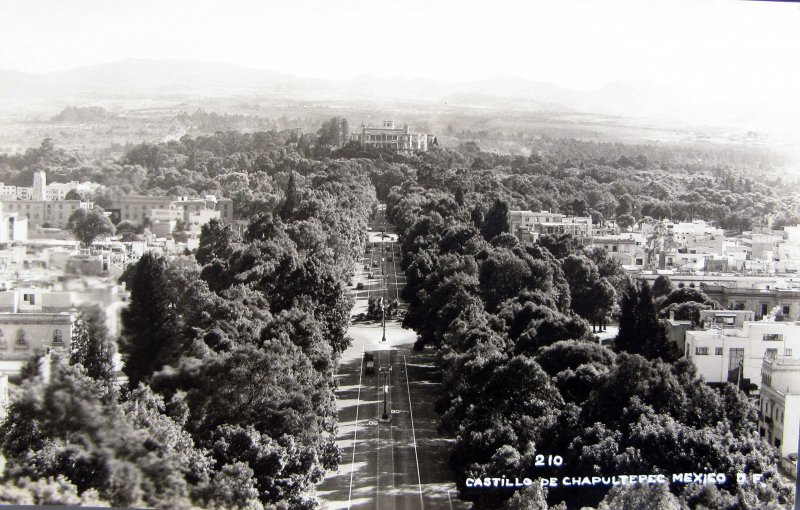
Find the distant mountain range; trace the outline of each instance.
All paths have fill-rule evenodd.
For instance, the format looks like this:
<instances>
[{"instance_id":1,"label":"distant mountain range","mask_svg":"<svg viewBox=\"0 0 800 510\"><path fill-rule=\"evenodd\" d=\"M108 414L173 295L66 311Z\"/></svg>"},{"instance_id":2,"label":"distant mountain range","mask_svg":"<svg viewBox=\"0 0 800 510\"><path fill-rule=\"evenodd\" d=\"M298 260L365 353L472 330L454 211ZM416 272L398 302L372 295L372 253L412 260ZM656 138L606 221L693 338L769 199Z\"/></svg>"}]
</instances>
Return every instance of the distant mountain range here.
<instances>
[{"instance_id":1,"label":"distant mountain range","mask_svg":"<svg viewBox=\"0 0 800 510\"><path fill-rule=\"evenodd\" d=\"M453 83L425 78L384 78L368 75L340 81L305 78L271 71L252 69L234 65L175 60L124 59L119 61L64 71L40 74L0 71L0 100L12 103L16 100L34 101L81 99L149 98L220 97L247 95L270 96L312 101L383 102L397 101L446 106L511 110L537 110L591 113L677 121L688 124L725 125L740 128L795 125L797 112L789 112L764 98L746 104L725 102L711 98L693 97L667 87L644 82L613 82L597 90L581 91L509 76L496 76L482 80Z\"/></svg>"}]
</instances>

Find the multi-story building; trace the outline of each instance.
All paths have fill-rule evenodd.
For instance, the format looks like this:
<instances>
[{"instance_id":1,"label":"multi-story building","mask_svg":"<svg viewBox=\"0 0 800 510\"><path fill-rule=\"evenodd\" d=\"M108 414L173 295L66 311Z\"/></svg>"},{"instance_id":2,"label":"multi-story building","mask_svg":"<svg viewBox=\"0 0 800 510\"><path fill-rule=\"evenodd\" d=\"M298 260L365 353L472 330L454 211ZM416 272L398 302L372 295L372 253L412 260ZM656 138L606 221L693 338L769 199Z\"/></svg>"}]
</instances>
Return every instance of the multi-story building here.
<instances>
[{"instance_id":1,"label":"multi-story building","mask_svg":"<svg viewBox=\"0 0 800 510\"><path fill-rule=\"evenodd\" d=\"M696 220L691 222L681 222L679 223L665 222L665 225L672 238L672 243L679 248L689 248L693 245L700 244L709 244L713 246L720 244L724 238L724 234L722 229L712 226L701 220Z\"/></svg>"},{"instance_id":2,"label":"multi-story building","mask_svg":"<svg viewBox=\"0 0 800 510\"><path fill-rule=\"evenodd\" d=\"M782 458L782 465L796 476L796 461L789 461L788 456L798 453L798 432L800 428L800 360L794 357L779 356L764 359L761 376L759 417L758 426L760 435L765 441L779 450Z\"/></svg>"},{"instance_id":3,"label":"multi-story building","mask_svg":"<svg viewBox=\"0 0 800 510\"><path fill-rule=\"evenodd\" d=\"M545 211L536 212L524 210L511 210L509 214L509 232L515 235L522 241L530 241L541 235L547 234L554 235L570 234L582 238L588 238L592 236L592 217L576 217Z\"/></svg>"},{"instance_id":4,"label":"multi-story building","mask_svg":"<svg viewBox=\"0 0 800 510\"><path fill-rule=\"evenodd\" d=\"M134 223L141 224L148 218L153 219L153 210L170 209L174 200L172 197L160 196L124 195L119 198L114 204L114 208L119 209L119 221L130 221Z\"/></svg>"},{"instance_id":5,"label":"multi-story building","mask_svg":"<svg viewBox=\"0 0 800 510\"><path fill-rule=\"evenodd\" d=\"M743 323L741 328L729 327L724 321L717 326L701 330L685 331L686 345L685 356L692 359L700 375L709 383L724 383L728 382L741 383L744 388L750 383L760 385L760 375L763 359L784 356L792 358L800 358L800 325L793 322L750 321Z\"/></svg>"},{"instance_id":6,"label":"multi-story building","mask_svg":"<svg viewBox=\"0 0 800 510\"><path fill-rule=\"evenodd\" d=\"M606 250L611 258L626 266L641 266L644 261L644 253L643 248L644 240L642 235L638 233L625 233L621 234L598 236L593 236L588 247L595 248L602 248Z\"/></svg>"},{"instance_id":7,"label":"multi-story building","mask_svg":"<svg viewBox=\"0 0 800 510\"><path fill-rule=\"evenodd\" d=\"M773 234L750 232L744 232L741 237L742 243L749 249L750 259L772 259L778 243L783 240L780 236Z\"/></svg>"},{"instance_id":8,"label":"multi-story building","mask_svg":"<svg viewBox=\"0 0 800 510\"><path fill-rule=\"evenodd\" d=\"M384 121L382 127L373 127L362 124L359 132L351 134L351 141L357 142L363 147L367 147L388 149L403 153L408 153L416 151L427 151L430 146L438 145L435 137L429 134L412 132L406 123L402 128L395 127L394 120Z\"/></svg>"},{"instance_id":9,"label":"multi-story building","mask_svg":"<svg viewBox=\"0 0 800 510\"><path fill-rule=\"evenodd\" d=\"M219 211L221 220L229 224L233 219L233 204L231 199L225 199L210 195L200 198L132 195L124 195L114 204L114 208L119 211L119 221L130 221L140 224L148 218L151 222L157 220L181 220L188 223L192 215L207 210Z\"/></svg>"},{"instance_id":10,"label":"multi-story building","mask_svg":"<svg viewBox=\"0 0 800 510\"><path fill-rule=\"evenodd\" d=\"M79 200L65 200L54 202L43 200L2 200L2 204L3 210L12 213L16 213L17 217L26 219L29 226L48 226L59 228L64 228L73 212L79 209L93 209L93 203L89 202L83 202Z\"/></svg>"},{"instance_id":11,"label":"multi-story building","mask_svg":"<svg viewBox=\"0 0 800 510\"><path fill-rule=\"evenodd\" d=\"M48 199L47 194L46 174L42 170L33 173L33 188L17 188L17 196L13 198L4 193L8 187L3 187L4 192L0 201L3 211L12 214L16 214L17 221L21 219L27 219L27 225L34 226L48 226L60 228L65 227L71 214L78 209L92 209L94 205L90 202L83 202L79 200L63 200L55 202Z\"/></svg>"}]
</instances>

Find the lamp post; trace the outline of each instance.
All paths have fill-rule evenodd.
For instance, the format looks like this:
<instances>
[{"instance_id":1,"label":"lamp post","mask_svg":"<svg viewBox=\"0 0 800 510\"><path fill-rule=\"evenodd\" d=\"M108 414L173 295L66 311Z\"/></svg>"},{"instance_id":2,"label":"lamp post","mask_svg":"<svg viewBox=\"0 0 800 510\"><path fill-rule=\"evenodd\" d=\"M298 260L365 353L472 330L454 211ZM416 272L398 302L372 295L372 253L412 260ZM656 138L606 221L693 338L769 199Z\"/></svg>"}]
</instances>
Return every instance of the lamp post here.
<instances>
[{"instance_id":1,"label":"lamp post","mask_svg":"<svg viewBox=\"0 0 800 510\"><path fill-rule=\"evenodd\" d=\"M382 332L383 330L382 338L381 342L386 342L386 307L384 299L384 297L381 297L382 320Z\"/></svg>"}]
</instances>

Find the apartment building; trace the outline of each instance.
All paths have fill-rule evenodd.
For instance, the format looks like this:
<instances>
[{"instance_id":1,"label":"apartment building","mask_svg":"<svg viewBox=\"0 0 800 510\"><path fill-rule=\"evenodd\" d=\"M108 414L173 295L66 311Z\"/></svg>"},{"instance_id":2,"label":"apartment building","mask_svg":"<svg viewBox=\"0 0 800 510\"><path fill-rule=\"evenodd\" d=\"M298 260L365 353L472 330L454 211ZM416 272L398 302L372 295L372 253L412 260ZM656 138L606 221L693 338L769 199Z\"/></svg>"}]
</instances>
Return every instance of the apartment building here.
<instances>
[{"instance_id":1,"label":"apartment building","mask_svg":"<svg viewBox=\"0 0 800 510\"><path fill-rule=\"evenodd\" d=\"M522 241L533 241L540 235L548 234L555 235L570 234L577 237L588 238L592 236L592 217L576 217L545 211L511 210L509 214L509 232L515 235Z\"/></svg>"},{"instance_id":2,"label":"apartment building","mask_svg":"<svg viewBox=\"0 0 800 510\"><path fill-rule=\"evenodd\" d=\"M188 223L192 220L192 216L207 210L219 211L219 219L227 223L233 222L233 204L231 199L219 198L213 195L208 195L204 197L178 197L158 196L126 195L121 197L114 205L119 221L129 221L140 224L147 219L151 221L158 220L181 220Z\"/></svg>"},{"instance_id":3,"label":"apartment building","mask_svg":"<svg viewBox=\"0 0 800 510\"><path fill-rule=\"evenodd\" d=\"M800 428L800 359L784 356L764 359L761 376L759 412L758 419L758 429L761 436L766 442L778 449L781 455L783 466L796 477L796 462L788 459L790 455L798 453L798 432Z\"/></svg>"},{"instance_id":4,"label":"apartment building","mask_svg":"<svg viewBox=\"0 0 800 510\"><path fill-rule=\"evenodd\" d=\"M693 360L700 375L709 383L741 383L744 389L751 383L756 386L760 385L762 363L765 358L774 358L781 356L792 358L800 358L800 325L793 322L747 321L740 328L730 327L724 321L716 327L685 332L686 341L685 356Z\"/></svg>"}]
</instances>

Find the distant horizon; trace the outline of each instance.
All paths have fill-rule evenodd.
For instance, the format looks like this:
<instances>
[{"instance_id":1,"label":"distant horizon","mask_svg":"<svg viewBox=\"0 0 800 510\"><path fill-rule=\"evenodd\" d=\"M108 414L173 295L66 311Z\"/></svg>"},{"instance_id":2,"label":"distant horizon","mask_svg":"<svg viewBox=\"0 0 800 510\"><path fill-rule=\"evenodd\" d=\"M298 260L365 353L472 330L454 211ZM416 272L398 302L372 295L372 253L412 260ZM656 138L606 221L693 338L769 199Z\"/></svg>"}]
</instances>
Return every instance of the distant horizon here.
<instances>
[{"instance_id":1,"label":"distant horizon","mask_svg":"<svg viewBox=\"0 0 800 510\"><path fill-rule=\"evenodd\" d=\"M800 86L800 70L793 63L800 49L795 27L800 26L800 8L797 4L708 0L642 4L633 0L591 2L576 0L562 2L502 0L490 7L477 0L390 0L378 3L361 0L343 0L334 4L317 0L298 0L290 6L272 1L235 0L223 3L214 0L136 1L67 0L12 0L0 3L0 46L15 50L0 53L0 69L35 74L58 72L130 59L153 60L178 60L233 65L310 79L344 81L365 75L386 78L428 79L449 83L465 83L503 75L575 90L596 90L612 83L638 81L712 97L741 101L758 95L792 103Z\"/></svg>"},{"instance_id":2,"label":"distant horizon","mask_svg":"<svg viewBox=\"0 0 800 510\"><path fill-rule=\"evenodd\" d=\"M477 83L494 79L503 78L522 81L534 84L542 84L575 91L597 91L615 84L643 84L666 88L670 87L654 81L633 78L629 79L614 79L592 87L579 87L564 85L544 79L530 79L523 76L510 73L500 72L477 78L456 79L400 74L386 76L368 71L359 72L351 76L335 78L328 78L298 74L270 68L262 68L229 62L197 59L124 57L112 60L62 69L43 71L29 71L6 68L0 68L0 72L16 73L37 76L42 76L80 71L84 69L97 68L127 62L151 62L197 64L212 66L229 66L245 70L269 73L302 79L342 83L364 77L382 79L421 80L451 85Z\"/></svg>"}]
</instances>

